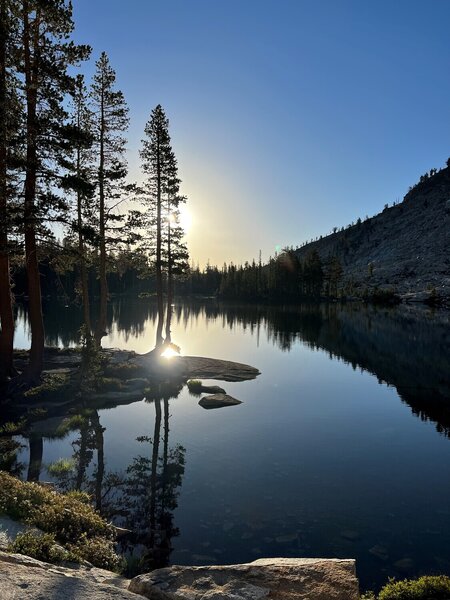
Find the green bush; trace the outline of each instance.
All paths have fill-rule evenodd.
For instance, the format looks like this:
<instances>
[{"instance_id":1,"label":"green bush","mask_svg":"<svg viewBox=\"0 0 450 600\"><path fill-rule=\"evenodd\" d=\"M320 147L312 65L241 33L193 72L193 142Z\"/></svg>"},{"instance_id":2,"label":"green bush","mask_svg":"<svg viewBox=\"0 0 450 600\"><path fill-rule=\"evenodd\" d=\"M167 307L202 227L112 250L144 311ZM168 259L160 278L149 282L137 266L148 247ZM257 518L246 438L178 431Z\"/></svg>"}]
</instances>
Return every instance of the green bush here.
<instances>
[{"instance_id":1,"label":"green bush","mask_svg":"<svg viewBox=\"0 0 450 600\"><path fill-rule=\"evenodd\" d=\"M450 600L450 577L444 576L424 576L414 580L391 581L383 587L378 596L371 592L367 592L361 596L361 600Z\"/></svg>"},{"instance_id":2,"label":"green bush","mask_svg":"<svg viewBox=\"0 0 450 600\"><path fill-rule=\"evenodd\" d=\"M0 470L0 514L5 514L16 520L35 526L43 532L50 535L53 541L63 545L76 558L87 560L95 566L106 568L111 568L118 565L119 559L115 552L113 547L115 535L114 528L109 524L87 503L85 494L77 493L61 494L35 483L24 482L5 473ZM20 543L32 547L38 543L27 537ZM41 551L37 547L36 552L44 552L43 544L49 543L50 538L45 538L40 541ZM32 555L24 551L20 553Z\"/></svg>"},{"instance_id":3,"label":"green bush","mask_svg":"<svg viewBox=\"0 0 450 600\"><path fill-rule=\"evenodd\" d=\"M68 544L67 549L69 552L69 559L75 562L80 562L87 561L97 566L101 565L102 568L113 571L117 571L122 561L114 551L114 546L112 541L99 537L89 538L83 536L74 544Z\"/></svg>"},{"instance_id":4,"label":"green bush","mask_svg":"<svg viewBox=\"0 0 450 600\"><path fill-rule=\"evenodd\" d=\"M15 539L8 547L8 551L15 553L26 555L41 561L55 563L61 562L67 558L67 553L60 547L56 544L55 535L47 533L43 534L30 531L17 534Z\"/></svg>"}]
</instances>

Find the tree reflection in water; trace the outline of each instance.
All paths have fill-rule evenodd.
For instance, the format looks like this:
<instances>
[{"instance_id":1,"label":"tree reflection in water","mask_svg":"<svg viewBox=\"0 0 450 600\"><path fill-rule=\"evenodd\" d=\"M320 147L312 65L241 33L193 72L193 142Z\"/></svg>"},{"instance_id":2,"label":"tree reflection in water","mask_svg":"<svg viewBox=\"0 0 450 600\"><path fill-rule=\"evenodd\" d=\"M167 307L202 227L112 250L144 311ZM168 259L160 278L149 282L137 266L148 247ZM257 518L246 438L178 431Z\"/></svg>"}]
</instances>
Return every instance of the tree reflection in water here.
<instances>
[{"instance_id":1,"label":"tree reflection in water","mask_svg":"<svg viewBox=\"0 0 450 600\"><path fill-rule=\"evenodd\" d=\"M55 430L54 434L39 432L39 422L35 426L35 431L28 434L29 460L26 477L28 481L42 481L44 440L64 436L70 431L78 431L78 435L72 442L72 456L46 467L60 492L77 491L87 493L100 513L118 526L128 529L129 533L119 540L119 548L127 559L129 575L168 565L172 548L172 538L180 534L174 523L173 513L177 506L185 465L185 450L180 444L172 448L169 443L170 424L169 400L178 396L182 387L181 383L162 381L154 384L146 399L155 406L155 417L152 435L136 438L142 445L143 453L135 457L124 472L108 471L105 466L104 439L105 428L101 425L99 411L83 407L76 413L65 419L63 427ZM19 476L25 468L17 460L18 452L23 446L11 436L2 436L0 440L2 455L1 468Z\"/></svg>"}]
</instances>

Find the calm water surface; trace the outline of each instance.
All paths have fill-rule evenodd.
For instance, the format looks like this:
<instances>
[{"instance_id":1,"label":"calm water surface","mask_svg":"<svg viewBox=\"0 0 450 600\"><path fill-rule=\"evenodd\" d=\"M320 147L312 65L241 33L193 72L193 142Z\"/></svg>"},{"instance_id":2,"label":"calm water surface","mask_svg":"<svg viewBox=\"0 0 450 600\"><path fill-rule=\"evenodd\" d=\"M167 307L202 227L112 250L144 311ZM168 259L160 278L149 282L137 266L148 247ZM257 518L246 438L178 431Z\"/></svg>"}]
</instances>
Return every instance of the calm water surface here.
<instances>
[{"instance_id":1,"label":"calm water surface","mask_svg":"<svg viewBox=\"0 0 450 600\"><path fill-rule=\"evenodd\" d=\"M237 307L211 302L175 305L173 340L181 346L182 354L208 356L252 364L262 372L256 380L239 383L218 383L243 404L216 410L204 410L186 388L169 390L125 406L96 411L80 408L81 419L71 414L38 423L20 453L25 478L32 452L35 471L42 480L58 480L62 486L91 490L107 515L138 533L132 541L123 543L125 553L146 557L148 565L232 563L273 556L355 557L363 588L380 585L390 576L402 577L427 572L450 572L450 315L426 310L326 306L297 308ZM146 352L154 346L155 312L149 301L119 300L111 306L110 333L103 345ZM47 307L47 344L74 345L80 317L76 308ZM16 345L27 347L28 332L25 314L20 310ZM50 466L61 458L70 459L71 470L62 474ZM63 438L53 437L65 416L71 418Z\"/></svg>"}]
</instances>

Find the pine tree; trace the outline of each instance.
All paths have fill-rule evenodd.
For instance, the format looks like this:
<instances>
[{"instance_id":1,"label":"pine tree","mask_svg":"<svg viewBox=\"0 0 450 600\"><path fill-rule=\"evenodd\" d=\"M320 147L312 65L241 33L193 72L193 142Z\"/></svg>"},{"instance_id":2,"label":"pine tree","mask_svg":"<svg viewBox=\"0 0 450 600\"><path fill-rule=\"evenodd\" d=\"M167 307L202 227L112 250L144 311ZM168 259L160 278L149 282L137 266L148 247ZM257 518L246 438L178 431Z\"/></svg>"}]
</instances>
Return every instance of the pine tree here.
<instances>
[{"instance_id":1,"label":"pine tree","mask_svg":"<svg viewBox=\"0 0 450 600\"><path fill-rule=\"evenodd\" d=\"M0 321L1 325L0 338L0 381L14 374L13 359L14 323L13 306L10 271L10 252L8 234L11 224L11 207L14 183L11 168L14 151L13 146L14 141L17 137L20 124L21 108L19 99L16 90L18 84L14 71L14 60L17 48L18 25L17 14L17 3L10 0L0 0L0 7Z\"/></svg>"},{"instance_id":2,"label":"pine tree","mask_svg":"<svg viewBox=\"0 0 450 600\"><path fill-rule=\"evenodd\" d=\"M154 260L156 283L158 314L156 345L161 345L163 341L164 307L163 293L164 275L166 275L167 290L166 341L170 342L171 309L173 300L174 278L188 271L188 254L186 246L183 242L184 232L180 224L179 206L187 200L180 193L180 182L176 158L171 146L169 131L169 122L160 104L152 112L145 128L146 139L144 139L141 153L142 169L147 178L142 193L145 212L141 213L139 227L146 230L146 239L143 246Z\"/></svg>"},{"instance_id":3,"label":"pine tree","mask_svg":"<svg viewBox=\"0 0 450 600\"><path fill-rule=\"evenodd\" d=\"M163 220L163 194L169 187L169 175L168 168L172 163L173 156L170 144L170 138L168 130L169 122L160 104L153 110L145 128L146 139L142 140L143 145L140 154L142 165L142 169L147 178L144 189L144 204L147 208L147 213L144 218L144 226L150 230L154 228L156 236L155 255L156 286L158 310L158 321L156 339L156 346L160 345L163 341L162 334L164 318L163 285L163 253L162 242Z\"/></svg>"},{"instance_id":4,"label":"pine tree","mask_svg":"<svg viewBox=\"0 0 450 600\"><path fill-rule=\"evenodd\" d=\"M104 51L96 64L96 69L91 90L92 107L94 115L95 147L98 164L97 183L99 251L100 310L95 335L96 343L100 345L102 337L106 334L108 289L107 284L107 247L109 239L114 235L114 224L123 219L115 212L115 208L120 204L124 186L124 180L127 174L127 166L124 156L126 141L122 134L127 130L129 121L128 116L128 109L122 92L114 89L116 76Z\"/></svg>"},{"instance_id":5,"label":"pine tree","mask_svg":"<svg viewBox=\"0 0 450 600\"><path fill-rule=\"evenodd\" d=\"M71 4L63 0L48 0L44 3L37 0L22 0L22 57L20 70L23 76L26 111L26 160L23 213L30 324L32 337L29 364L24 376L28 384L40 378L43 363L44 335L40 278L38 262L38 234L44 223L50 220L58 220L60 212L68 209L64 199L55 193L55 188L60 182L60 170L64 163L67 147L62 131L66 116L64 101L67 94L73 91L74 79L68 75L68 67L88 57L90 50L87 46L76 46L70 39L73 26Z\"/></svg>"},{"instance_id":6,"label":"pine tree","mask_svg":"<svg viewBox=\"0 0 450 600\"><path fill-rule=\"evenodd\" d=\"M74 219L71 225L71 231L76 237L76 261L79 271L81 295L83 310L84 338L88 345L91 339L91 327L87 256L89 242L96 240L96 233L91 224L93 218L92 201L94 194L93 151L92 153L93 137L91 132L93 116L89 106L87 90L82 75L77 75L72 103L71 120L66 130L67 136L71 137L72 154L68 163L68 172L63 181L63 186L75 195Z\"/></svg>"},{"instance_id":7,"label":"pine tree","mask_svg":"<svg viewBox=\"0 0 450 600\"><path fill-rule=\"evenodd\" d=\"M165 251L167 278L167 291L166 342L171 342L171 335L170 331L171 325L172 307L174 291L174 277L179 276L186 273L188 268L188 253L186 245L183 243L184 231L180 224L180 218L179 205L186 202L186 197L180 195L180 180L178 177L177 161L172 150L168 155L167 172L167 181L165 190L166 202L166 229L163 241L165 241Z\"/></svg>"}]
</instances>

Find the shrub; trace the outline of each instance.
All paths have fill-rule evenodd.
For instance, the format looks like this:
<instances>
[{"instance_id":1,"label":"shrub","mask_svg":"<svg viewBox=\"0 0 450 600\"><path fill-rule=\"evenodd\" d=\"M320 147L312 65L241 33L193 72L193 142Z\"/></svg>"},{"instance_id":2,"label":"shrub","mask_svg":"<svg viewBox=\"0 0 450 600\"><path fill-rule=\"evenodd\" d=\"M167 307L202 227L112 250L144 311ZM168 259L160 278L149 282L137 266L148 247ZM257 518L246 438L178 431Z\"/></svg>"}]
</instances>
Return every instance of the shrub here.
<instances>
[{"instance_id":1,"label":"shrub","mask_svg":"<svg viewBox=\"0 0 450 600\"><path fill-rule=\"evenodd\" d=\"M49 533L41 534L32 531L24 532L18 534L15 539L7 548L11 552L26 555L41 561L55 563L61 562L67 558L67 553L59 546L56 543L54 535Z\"/></svg>"},{"instance_id":2,"label":"shrub","mask_svg":"<svg viewBox=\"0 0 450 600\"><path fill-rule=\"evenodd\" d=\"M424 576L414 580L391 581L383 587L378 596L375 596L372 591L362 595L360 600L449 600L450 596L450 577L446 576Z\"/></svg>"},{"instance_id":3,"label":"shrub","mask_svg":"<svg viewBox=\"0 0 450 600\"><path fill-rule=\"evenodd\" d=\"M6 514L12 518L34 526L52 537L53 544L55 540L70 550L74 557L78 556L99 567L109 568L113 565L117 565L119 560L113 549L113 544L115 535L114 528L103 519L86 501L86 495L78 493L61 494L35 483L23 482L0 470L0 514ZM38 543L27 537L22 543L32 547ZM39 545L49 542L50 538L45 538Z\"/></svg>"},{"instance_id":4,"label":"shrub","mask_svg":"<svg viewBox=\"0 0 450 600\"><path fill-rule=\"evenodd\" d=\"M87 561L97 566L101 565L102 568L113 571L117 570L122 562L120 558L114 551L113 542L104 538L99 537L89 538L83 536L74 544L68 544L67 548L69 552L69 559L75 562L80 562Z\"/></svg>"}]
</instances>

